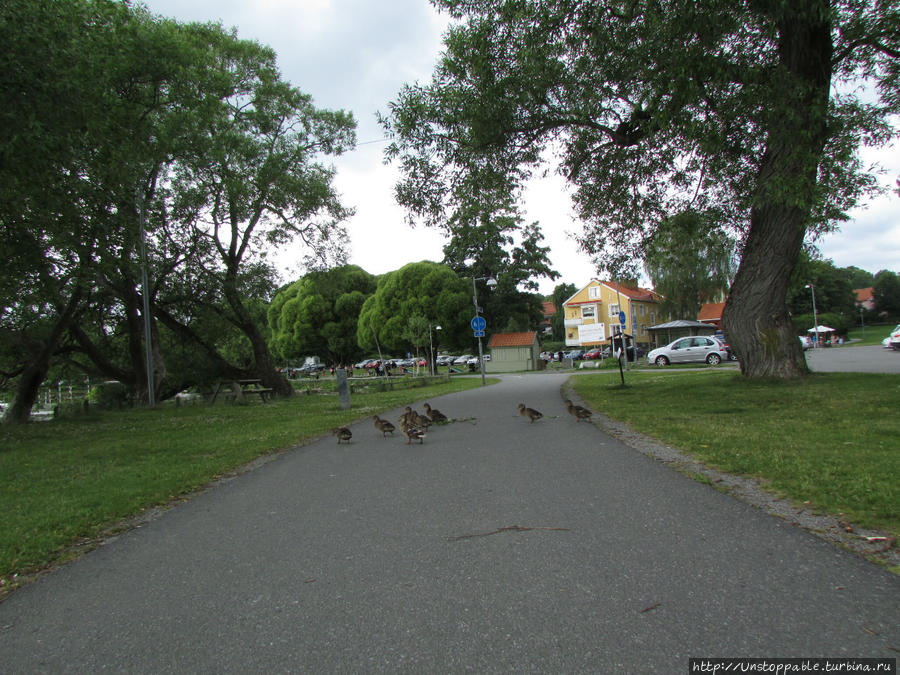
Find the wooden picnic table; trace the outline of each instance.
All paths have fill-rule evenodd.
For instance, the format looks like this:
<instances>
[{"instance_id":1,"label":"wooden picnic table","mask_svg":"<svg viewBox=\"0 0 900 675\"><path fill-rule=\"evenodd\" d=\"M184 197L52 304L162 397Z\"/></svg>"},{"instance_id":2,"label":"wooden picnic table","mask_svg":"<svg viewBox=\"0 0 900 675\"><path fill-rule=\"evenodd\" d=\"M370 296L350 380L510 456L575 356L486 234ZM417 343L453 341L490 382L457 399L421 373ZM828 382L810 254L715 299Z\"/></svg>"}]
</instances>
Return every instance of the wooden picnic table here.
<instances>
[{"instance_id":1,"label":"wooden picnic table","mask_svg":"<svg viewBox=\"0 0 900 675\"><path fill-rule=\"evenodd\" d=\"M263 387L260 379L245 379L241 380L224 380L216 383L210 402L210 404L214 403L221 392L227 398L235 402L243 401L246 396L251 395L258 395L263 403L267 403L269 395L273 394L273 389Z\"/></svg>"}]
</instances>

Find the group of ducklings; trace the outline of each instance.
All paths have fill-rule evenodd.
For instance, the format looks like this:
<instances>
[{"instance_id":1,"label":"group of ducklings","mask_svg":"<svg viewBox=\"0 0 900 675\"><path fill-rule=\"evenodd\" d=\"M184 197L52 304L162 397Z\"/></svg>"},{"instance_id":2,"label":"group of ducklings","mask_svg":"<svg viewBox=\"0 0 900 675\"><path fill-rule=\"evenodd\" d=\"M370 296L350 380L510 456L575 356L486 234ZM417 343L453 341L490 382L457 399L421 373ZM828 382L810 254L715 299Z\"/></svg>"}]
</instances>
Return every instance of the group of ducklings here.
<instances>
[{"instance_id":1,"label":"group of ducklings","mask_svg":"<svg viewBox=\"0 0 900 675\"><path fill-rule=\"evenodd\" d=\"M420 444L424 443L428 428L433 424L445 423L450 420L442 412L432 407L428 402L424 403L425 414L420 414L407 405L399 420L400 430L407 439L407 444L411 444L413 440L418 440ZM377 414L372 416L375 428L385 437L389 434L393 436L396 429L395 425L389 421L381 418ZM337 438L338 443L345 441L349 444L353 434L348 427L336 427L331 431Z\"/></svg>"},{"instance_id":2,"label":"group of ducklings","mask_svg":"<svg viewBox=\"0 0 900 675\"><path fill-rule=\"evenodd\" d=\"M577 422L584 420L590 421L592 416L592 411L582 406L575 405L571 400L565 398L564 402L569 413L575 417ZM523 402L518 405L519 414L524 417L527 417L531 423L543 417L543 414L538 410L528 407Z\"/></svg>"},{"instance_id":3,"label":"group of ducklings","mask_svg":"<svg viewBox=\"0 0 900 675\"><path fill-rule=\"evenodd\" d=\"M407 405L399 420L400 428L407 441L408 445L417 439L423 445L429 427L433 424L445 423L449 418L426 402L423 406L426 414L420 414ZM569 413L575 417L577 422L584 420L590 421L592 417L592 411L582 406L576 405L568 398L564 402ZM396 430L395 425L389 421L381 418L377 414L372 416L375 428L382 433L383 437L392 436ZM518 408L520 416L528 418L531 424L543 417L542 413L533 408L528 407L523 403L519 403ZM336 437L339 444L344 440L349 444L353 434L348 427L336 427L331 431Z\"/></svg>"}]
</instances>

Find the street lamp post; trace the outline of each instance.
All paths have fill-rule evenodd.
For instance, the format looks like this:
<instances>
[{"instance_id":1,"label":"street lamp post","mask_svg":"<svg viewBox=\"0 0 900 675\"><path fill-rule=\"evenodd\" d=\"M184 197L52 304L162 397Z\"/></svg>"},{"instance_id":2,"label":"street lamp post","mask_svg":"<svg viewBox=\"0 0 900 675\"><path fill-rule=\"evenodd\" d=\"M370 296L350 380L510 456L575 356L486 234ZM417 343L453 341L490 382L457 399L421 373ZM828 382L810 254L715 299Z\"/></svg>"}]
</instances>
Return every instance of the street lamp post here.
<instances>
[{"instance_id":1,"label":"street lamp post","mask_svg":"<svg viewBox=\"0 0 900 675\"><path fill-rule=\"evenodd\" d=\"M429 322L429 336L430 350L431 372L432 378L435 374L435 365L434 348L432 340L432 326ZM433 330L437 331L441 330L441 325L435 325Z\"/></svg>"},{"instance_id":2,"label":"street lamp post","mask_svg":"<svg viewBox=\"0 0 900 675\"><path fill-rule=\"evenodd\" d=\"M812 284L806 284L805 287L811 290L812 301L814 316L814 325L815 343L814 348L819 348L819 338L818 325L816 304L815 297L814 288Z\"/></svg>"},{"instance_id":3,"label":"street lamp post","mask_svg":"<svg viewBox=\"0 0 900 675\"><path fill-rule=\"evenodd\" d=\"M497 286L497 281L492 277L473 277L473 299L476 315L479 318L481 309L478 304L476 282L478 280L485 280L489 288L492 289ZM482 382L482 386L486 386L485 372L483 354L482 340L480 336L478 337L479 365Z\"/></svg>"}]
</instances>

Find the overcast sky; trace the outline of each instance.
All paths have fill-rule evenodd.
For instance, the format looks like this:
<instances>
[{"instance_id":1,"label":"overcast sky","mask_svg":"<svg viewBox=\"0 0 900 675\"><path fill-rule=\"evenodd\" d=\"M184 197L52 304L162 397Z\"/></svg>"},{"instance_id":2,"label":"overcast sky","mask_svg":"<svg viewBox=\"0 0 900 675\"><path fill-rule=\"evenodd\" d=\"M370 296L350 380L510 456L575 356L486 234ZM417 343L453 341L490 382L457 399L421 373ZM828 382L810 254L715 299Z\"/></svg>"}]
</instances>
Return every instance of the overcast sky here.
<instances>
[{"instance_id":1,"label":"overcast sky","mask_svg":"<svg viewBox=\"0 0 900 675\"><path fill-rule=\"evenodd\" d=\"M436 232L422 227L412 228L405 223L403 210L392 200L392 189L398 175L392 167L383 165L383 132L375 120L376 111L384 112L404 83L428 82L441 48L441 36L447 21L425 0L142 0L152 13L185 21L220 21L225 27L236 27L239 37L256 40L275 49L282 74L296 87L312 96L317 107L352 110L357 120L358 149L333 161L338 170L336 184L345 204L357 210L347 225L352 244L349 260L372 274L380 274L420 260L441 261L444 239ZM860 211L837 233L818 242L822 253L840 267L854 265L874 273L883 268L900 272L900 197L893 193ZM541 292L549 294L557 283L586 284L596 273L587 256L579 252L571 236L582 228L574 221L564 183L553 176L533 183L524 203L526 222L538 220L550 249L552 266L563 275L557 282L541 279ZM900 153L892 150L878 152L878 159L889 167L886 183L893 184L900 172ZM289 262L301 256L283 255L286 281L299 277L303 273Z\"/></svg>"}]
</instances>

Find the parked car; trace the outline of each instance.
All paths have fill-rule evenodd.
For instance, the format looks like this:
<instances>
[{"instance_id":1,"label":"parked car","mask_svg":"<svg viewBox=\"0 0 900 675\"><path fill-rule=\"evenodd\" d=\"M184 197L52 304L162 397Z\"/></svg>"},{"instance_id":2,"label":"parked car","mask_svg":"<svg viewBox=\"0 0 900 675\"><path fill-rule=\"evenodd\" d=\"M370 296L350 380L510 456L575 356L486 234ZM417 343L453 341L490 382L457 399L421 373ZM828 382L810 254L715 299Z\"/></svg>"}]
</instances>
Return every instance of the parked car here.
<instances>
[{"instance_id":1,"label":"parked car","mask_svg":"<svg viewBox=\"0 0 900 675\"><path fill-rule=\"evenodd\" d=\"M632 362L641 357L644 356L644 349L638 346L628 345L627 348L628 360ZM602 348L602 358L609 358L615 355L609 346Z\"/></svg>"},{"instance_id":2,"label":"parked car","mask_svg":"<svg viewBox=\"0 0 900 675\"><path fill-rule=\"evenodd\" d=\"M599 347L587 351L584 353L583 358L585 360L591 360L603 358L603 349Z\"/></svg>"},{"instance_id":3,"label":"parked car","mask_svg":"<svg viewBox=\"0 0 900 675\"><path fill-rule=\"evenodd\" d=\"M717 365L728 358L728 353L722 343L712 337L702 336L692 336L678 339L667 345L650 351L647 357L649 363L659 366L665 366L671 363L704 362L710 365Z\"/></svg>"},{"instance_id":4,"label":"parked car","mask_svg":"<svg viewBox=\"0 0 900 675\"><path fill-rule=\"evenodd\" d=\"M581 360L584 355L584 350L576 349L564 353L563 357L564 359Z\"/></svg>"},{"instance_id":5,"label":"parked car","mask_svg":"<svg viewBox=\"0 0 900 675\"><path fill-rule=\"evenodd\" d=\"M435 364L438 366L446 366L452 363L456 357L451 355L438 355L435 360Z\"/></svg>"},{"instance_id":6,"label":"parked car","mask_svg":"<svg viewBox=\"0 0 900 675\"><path fill-rule=\"evenodd\" d=\"M467 365L469 359L473 358L473 355L469 354L465 354L455 358L452 365L458 366L462 366Z\"/></svg>"},{"instance_id":7,"label":"parked car","mask_svg":"<svg viewBox=\"0 0 900 675\"><path fill-rule=\"evenodd\" d=\"M900 323L893 329L888 338L890 347L895 350L900 351Z\"/></svg>"},{"instance_id":8,"label":"parked car","mask_svg":"<svg viewBox=\"0 0 900 675\"><path fill-rule=\"evenodd\" d=\"M807 336L801 336L797 336L801 344L802 350L805 351L812 347L812 340Z\"/></svg>"}]
</instances>

